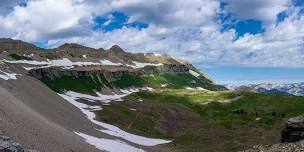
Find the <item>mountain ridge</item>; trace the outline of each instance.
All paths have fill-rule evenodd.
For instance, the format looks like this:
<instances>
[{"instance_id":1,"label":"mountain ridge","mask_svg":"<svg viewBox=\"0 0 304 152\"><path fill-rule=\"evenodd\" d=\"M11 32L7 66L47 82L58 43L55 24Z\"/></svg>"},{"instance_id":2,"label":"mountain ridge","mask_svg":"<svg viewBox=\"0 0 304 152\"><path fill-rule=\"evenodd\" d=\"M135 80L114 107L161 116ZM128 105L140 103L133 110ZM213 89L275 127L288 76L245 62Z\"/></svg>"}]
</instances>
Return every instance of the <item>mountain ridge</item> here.
<instances>
[{"instance_id":1,"label":"mountain ridge","mask_svg":"<svg viewBox=\"0 0 304 152\"><path fill-rule=\"evenodd\" d=\"M250 90L255 92L264 93L276 94L289 95L300 96L304 96L304 82L300 82L298 83L289 83L291 84L285 83L270 83L252 84L244 85L240 87L236 86L234 86L230 87L230 89L235 90L237 90L241 88L247 88L247 90ZM229 88L229 86L227 87Z\"/></svg>"},{"instance_id":2,"label":"mountain ridge","mask_svg":"<svg viewBox=\"0 0 304 152\"><path fill-rule=\"evenodd\" d=\"M1 55L5 60L4 62L11 64L20 64L33 76L40 78L46 76L52 80L56 77L67 76L101 76L108 77L108 80L118 79L124 75L134 75L136 76L154 74L186 74L191 79L193 79L193 83L189 81L187 84L199 87L207 87L207 89L224 89L226 88L214 84L214 82L208 78L205 74L188 62L181 62L167 55L156 54L152 53L133 53L125 52L122 48L117 45L114 45L110 48L106 50L102 49L96 49L73 43L66 43L56 48L50 49L43 49L23 41L10 39L2 39L2 42L0 39L0 48L2 51ZM203 86L199 86L195 79L198 79ZM107 72L106 76L103 75Z\"/></svg>"}]
</instances>

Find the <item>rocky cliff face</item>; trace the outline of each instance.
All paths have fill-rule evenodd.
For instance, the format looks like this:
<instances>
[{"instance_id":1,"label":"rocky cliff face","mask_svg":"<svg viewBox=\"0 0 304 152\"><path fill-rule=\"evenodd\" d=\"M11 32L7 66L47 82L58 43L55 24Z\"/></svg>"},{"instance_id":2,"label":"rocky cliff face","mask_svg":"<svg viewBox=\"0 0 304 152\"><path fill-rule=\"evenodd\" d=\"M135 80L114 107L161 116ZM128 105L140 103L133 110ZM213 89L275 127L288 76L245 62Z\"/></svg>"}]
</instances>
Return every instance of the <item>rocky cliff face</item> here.
<instances>
[{"instance_id":1,"label":"rocky cliff face","mask_svg":"<svg viewBox=\"0 0 304 152\"><path fill-rule=\"evenodd\" d=\"M115 69L101 66L96 69L84 68L79 69L75 68L73 69L51 68L43 68L33 69L29 71L29 74L34 77L40 79L44 77L49 77L47 78L53 79L57 77L67 76L78 77L87 76L85 77L96 76L103 76L108 80L115 80L121 78L121 76L125 74L134 75L146 75L150 74L171 73L188 73L191 68L193 68L189 65L177 64L167 64L169 65L155 66L144 66L146 67L140 69L124 68L119 68Z\"/></svg>"},{"instance_id":2,"label":"rocky cliff face","mask_svg":"<svg viewBox=\"0 0 304 152\"><path fill-rule=\"evenodd\" d=\"M127 74L136 75L140 74L140 72L128 70L122 70L112 71L104 69L94 70L72 70L74 69L66 70L58 68L40 68L38 69L30 70L29 73L32 76L39 79L46 77L52 79L59 77L65 76L78 77L82 77L99 76L103 76L107 78L109 80L115 79L119 79L123 74Z\"/></svg>"}]
</instances>

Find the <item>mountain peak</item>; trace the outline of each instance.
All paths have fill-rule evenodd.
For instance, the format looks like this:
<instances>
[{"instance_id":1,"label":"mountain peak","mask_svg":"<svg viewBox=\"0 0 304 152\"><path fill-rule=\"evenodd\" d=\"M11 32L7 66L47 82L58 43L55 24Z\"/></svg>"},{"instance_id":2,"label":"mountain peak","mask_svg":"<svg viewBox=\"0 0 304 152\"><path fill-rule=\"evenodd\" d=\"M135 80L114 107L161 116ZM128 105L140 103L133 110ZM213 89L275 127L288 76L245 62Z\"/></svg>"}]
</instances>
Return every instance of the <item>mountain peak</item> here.
<instances>
[{"instance_id":1,"label":"mountain peak","mask_svg":"<svg viewBox=\"0 0 304 152\"><path fill-rule=\"evenodd\" d=\"M117 45L114 45L107 51L112 52L116 54L119 53L123 53L124 55L125 52L121 47Z\"/></svg>"},{"instance_id":2,"label":"mountain peak","mask_svg":"<svg viewBox=\"0 0 304 152\"><path fill-rule=\"evenodd\" d=\"M64 43L64 44L58 47L58 48L62 49L65 48L63 49L71 48L69 49L82 48L88 48L79 44L73 43Z\"/></svg>"},{"instance_id":3,"label":"mountain peak","mask_svg":"<svg viewBox=\"0 0 304 152\"><path fill-rule=\"evenodd\" d=\"M18 41L10 38L9 38L0 38L0 42L9 42Z\"/></svg>"},{"instance_id":4,"label":"mountain peak","mask_svg":"<svg viewBox=\"0 0 304 152\"><path fill-rule=\"evenodd\" d=\"M1 51L18 52L18 51L25 52L29 52L42 50L42 49L37 47L37 46L34 45L20 40L16 40L9 38L0 38L0 45Z\"/></svg>"},{"instance_id":5,"label":"mountain peak","mask_svg":"<svg viewBox=\"0 0 304 152\"><path fill-rule=\"evenodd\" d=\"M69 51L73 52L78 51L96 51L96 49L89 47L74 43L64 43L64 44L58 47L57 50L65 51Z\"/></svg>"}]
</instances>

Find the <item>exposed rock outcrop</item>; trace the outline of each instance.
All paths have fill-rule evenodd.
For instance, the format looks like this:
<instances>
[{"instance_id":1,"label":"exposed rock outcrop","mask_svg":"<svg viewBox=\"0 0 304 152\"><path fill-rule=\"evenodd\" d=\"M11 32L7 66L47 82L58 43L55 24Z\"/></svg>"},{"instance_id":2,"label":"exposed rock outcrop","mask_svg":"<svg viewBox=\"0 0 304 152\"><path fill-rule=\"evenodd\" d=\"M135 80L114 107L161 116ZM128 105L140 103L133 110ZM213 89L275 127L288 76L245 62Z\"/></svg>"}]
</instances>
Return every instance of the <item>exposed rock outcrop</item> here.
<instances>
[{"instance_id":1,"label":"exposed rock outcrop","mask_svg":"<svg viewBox=\"0 0 304 152\"><path fill-rule=\"evenodd\" d=\"M101 66L97 68L95 67L91 69L90 66L84 67L86 68L76 69L78 68L72 69L50 68L45 68L33 69L29 71L29 74L34 77L39 79L43 77L47 77L53 79L57 77L66 76L80 77L83 76L103 76L108 80L113 80L121 78L121 76L125 74L136 75L150 74L163 73L186 73L190 71L189 66L181 64L169 64L171 65L155 66L147 66L143 68L139 69L135 69L131 68L123 67L118 68Z\"/></svg>"},{"instance_id":2,"label":"exposed rock outcrop","mask_svg":"<svg viewBox=\"0 0 304 152\"><path fill-rule=\"evenodd\" d=\"M87 76L85 77L94 76L103 76L109 80L118 79L124 74L127 74L136 75L140 73L135 71L122 70L112 71L104 69L95 70L97 69L91 70L74 70L72 69L68 70L57 68L40 68L42 69L38 69L30 70L29 73L30 75L36 78L40 79L44 77L49 77L47 78L53 79L59 77L65 76L80 77Z\"/></svg>"},{"instance_id":3,"label":"exposed rock outcrop","mask_svg":"<svg viewBox=\"0 0 304 152\"><path fill-rule=\"evenodd\" d=\"M300 117L290 118L286 123L286 125L284 129L281 134L281 141L284 142L294 142L299 141L304 139L304 117L302 116L298 116Z\"/></svg>"}]
</instances>

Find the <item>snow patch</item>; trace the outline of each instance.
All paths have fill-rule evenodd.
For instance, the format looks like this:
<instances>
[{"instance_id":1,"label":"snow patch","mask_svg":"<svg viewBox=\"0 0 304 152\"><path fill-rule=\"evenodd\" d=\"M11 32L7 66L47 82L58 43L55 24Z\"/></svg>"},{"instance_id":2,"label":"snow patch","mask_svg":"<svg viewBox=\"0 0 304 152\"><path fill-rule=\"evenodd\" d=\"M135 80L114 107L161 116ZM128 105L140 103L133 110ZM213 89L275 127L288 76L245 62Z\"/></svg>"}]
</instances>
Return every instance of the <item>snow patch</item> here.
<instances>
[{"instance_id":1,"label":"snow patch","mask_svg":"<svg viewBox=\"0 0 304 152\"><path fill-rule=\"evenodd\" d=\"M155 54L153 55L158 57L162 56L162 54L154 53Z\"/></svg>"},{"instance_id":2,"label":"snow patch","mask_svg":"<svg viewBox=\"0 0 304 152\"><path fill-rule=\"evenodd\" d=\"M150 87L145 87L140 90L154 91L154 89Z\"/></svg>"},{"instance_id":3,"label":"snow patch","mask_svg":"<svg viewBox=\"0 0 304 152\"><path fill-rule=\"evenodd\" d=\"M75 132L76 134L85 139L86 142L94 146L98 149L103 151L116 152L144 152L144 150L136 148L127 144L124 142L117 140L113 140L109 139L101 138L94 137L83 133Z\"/></svg>"},{"instance_id":4,"label":"snow patch","mask_svg":"<svg viewBox=\"0 0 304 152\"><path fill-rule=\"evenodd\" d=\"M23 56L30 58L34 56L33 52L32 54L23 54Z\"/></svg>"},{"instance_id":5,"label":"snow patch","mask_svg":"<svg viewBox=\"0 0 304 152\"><path fill-rule=\"evenodd\" d=\"M86 94L79 93L71 91L66 92L65 95L69 96L76 99L82 99L87 100L92 102L99 101L104 103L108 103L112 101L122 101L122 98L132 93L137 92L139 91L137 90L129 90L131 91L126 90L122 90L120 91L124 94L115 94L115 93L110 95L106 95L96 92L96 95L98 96L94 96Z\"/></svg>"},{"instance_id":6,"label":"snow patch","mask_svg":"<svg viewBox=\"0 0 304 152\"><path fill-rule=\"evenodd\" d=\"M11 61L7 60L3 60L3 62L15 64L22 64L37 65L48 65L49 63L50 62L44 61L37 61L23 60Z\"/></svg>"},{"instance_id":7,"label":"snow patch","mask_svg":"<svg viewBox=\"0 0 304 152\"><path fill-rule=\"evenodd\" d=\"M193 88L189 87L185 87L185 89L190 90L196 90Z\"/></svg>"},{"instance_id":8,"label":"snow patch","mask_svg":"<svg viewBox=\"0 0 304 152\"><path fill-rule=\"evenodd\" d=\"M200 74L192 70L189 70L189 73L194 76L197 77L201 76L200 75Z\"/></svg>"},{"instance_id":9,"label":"snow patch","mask_svg":"<svg viewBox=\"0 0 304 152\"><path fill-rule=\"evenodd\" d=\"M200 87L196 87L197 90L204 91L209 91L207 89Z\"/></svg>"},{"instance_id":10,"label":"snow patch","mask_svg":"<svg viewBox=\"0 0 304 152\"><path fill-rule=\"evenodd\" d=\"M11 73L4 72L0 70L0 78L6 80L10 80L10 79L15 80L18 78L16 76L21 74Z\"/></svg>"},{"instance_id":11,"label":"snow patch","mask_svg":"<svg viewBox=\"0 0 304 152\"><path fill-rule=\"evenodd\" d=\"M242 96L238 96L232 99L218 100L218 102L223 103L230 103L238 100L244 97Z\"/></svg>"},{"instance_id":12,"label":"snow patch","mask_svg":"<svg viewBox=\"0 0 304 152\"><path fill-rule=\"evenodd\" d=\"M161 84L162 89L163 88L168 86L168 84Z\"/></svg>"},{"instance_id":13,"label":"snow patch","mask_svg":"<svg viewBox=\"0 0 304 152\"><path fill-rule=\"evenodd\" d=\"M121 63L114 63L108 60L100 60L101 64L104 65L118 66L124 65Z\"/></svg>"},{"instance_id":14,"label":"snow patch","mask_svg":"<svg viewBox=\"0 0 304 152\"><path fill-rule=\"evenodd\" d=\"M39 66L41 67L25 67L25 69L43 68L54 67L63 67L67 69L73 68L75 66L80 66L99 65L105 65L116 66L120 66L124 65L124 64L120 63L115 63L111 61L107 60L100 60L100 62L99 63L91 62L73 62L71 61L67 58L64 58L56 60L51 60L47 59L47 61L38 61L22 60L12 61L6 60L2 60L7 63L18 64L27 64L32 65ZM160 64L150 63L144 63L133 61L131 62L135 65L131 65L125 64L126 67L127 66L137 69L135 68L143 68L146 66L160 66L164 64L158 63ZM86 58L86 55L83 55L84 58Z\"/></svg>"},{"instance_id":15,"label":"snow patch","mask_svg":"<svg viewBox=\"0 0 304 152\"><path fill-rule=\"evenodd\" d=\"M128 64L126 65L136 69L137 68L144 68L146 66L161 66L164 64L158 63L159 64L151 63L144 63L133 61L131 62L136 65L128 65Z\"/></svg>"},{"instance_id":16,"label":"snow patch","mask_svg":"<svg viewBox=\"0 0 304 152\"><path fill-rule=\"evenodd\" d=\"M102 123L101 127L107 128L105 129L98 130L102 132L113 136L122 138L130 142L135 143L139 145L148 146L154 146L156 145L169 143L172 141L168 140L158 139L149 138L132 134L124 131L115 126L108 124Z\"/></svg>"},{"instance_id":17,"label":"snow patch","mask_svg":"<svg viewBox=\"0 0 304 152\"><path fill-rule=\"evenodd\" d=\"M94 119L96 116L94 112L91 111L95 109L93 109L89 108L91 107L87 105L76 101L79 97L75 97L75 95L82 95L84 94L72 93L72 95L70 91L70 94L58 94L64 99L78 108L84 113L91 122L95 124L100 126L106 129L100 129L98 130L102 132L116 137L119 137L126 140L139 145L148 146L153 146L161 144L169 143L172 141L160 139L156 139L144 137L128 133L115 126L98 121ZM93 97L89 95L85 96L80 97L88 98L91 100L88 101L92 101L92 99L89 98ZM131 92L133 91L123 90L126 92Z\"/></svg>"},{"instance_id":18,"label":"snow patch","mask_svg":"<svg viewBox=\"0 0 304 152\"><path fill-rule=\"evenodd\" d=\"M132 108L128 109L132 111L138 111L136 109Z\"/></svg>"},{"instance_id":19,"label":"snow patch","mask_svg":"<svg viewBox=\"0 0 304 152\"><path fill-rule=\"evenodd\" d=\"M47 59L47 61L38 61L20 60L15 61L3 60L3 61L7 63L18 64L27 64L32 65L39 66L41 67L23 67L27 70L29 70L37 68L41 68L56 67L62 67L66 69L69 69L74 67L75 66L81 66L96 65L100 65L100 63L88 62L73 62L66 58L62 58L64 59L52 60Z\"/></svg>"},{"instance_id":20,"label":"snow patch","mask_svg":"<svg viewBox=\"0 0 304 152\"><path fill-rule=\"evenodd\" d=\"M207 89L200 87L193 88L189 87L185 87L185 89L190 90L194 90L205 91L209 91Z\"/></svg>"},{"instance_id":21,"label":"snow patch","mask_svg":"<svg viewBox=\"0 0 304 152\"><path fill-rule=\"evenodd\" d=\"M89 106L90 111L98 111L102 110L102 107L98 106Z\"/></svg>"}]
</instances>

